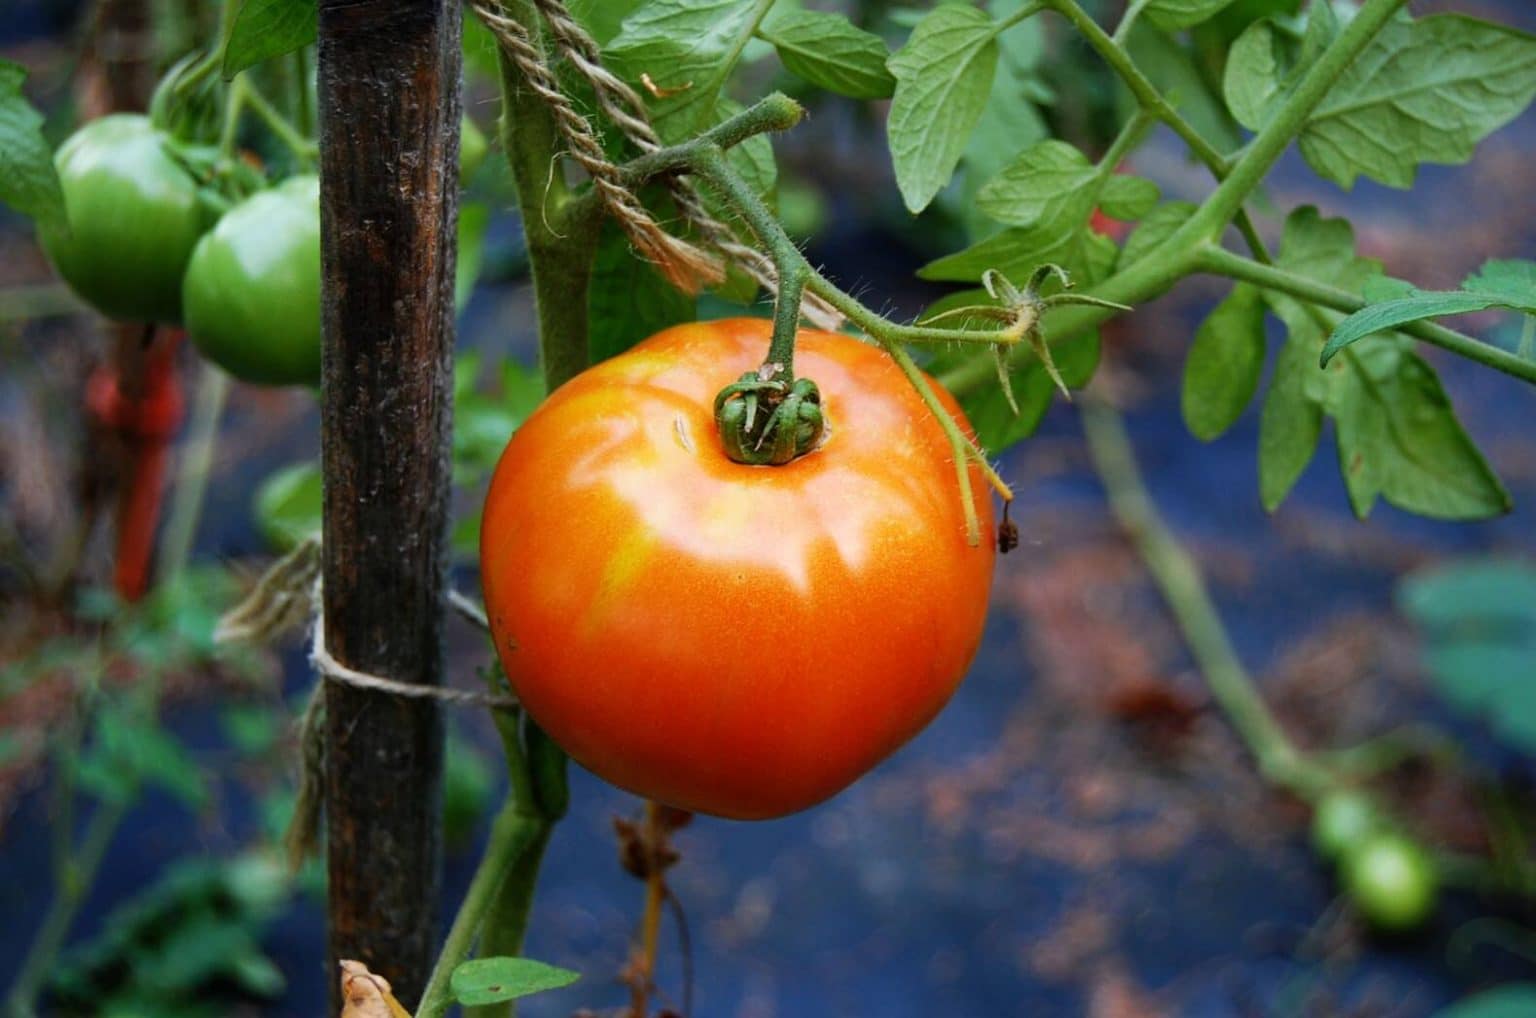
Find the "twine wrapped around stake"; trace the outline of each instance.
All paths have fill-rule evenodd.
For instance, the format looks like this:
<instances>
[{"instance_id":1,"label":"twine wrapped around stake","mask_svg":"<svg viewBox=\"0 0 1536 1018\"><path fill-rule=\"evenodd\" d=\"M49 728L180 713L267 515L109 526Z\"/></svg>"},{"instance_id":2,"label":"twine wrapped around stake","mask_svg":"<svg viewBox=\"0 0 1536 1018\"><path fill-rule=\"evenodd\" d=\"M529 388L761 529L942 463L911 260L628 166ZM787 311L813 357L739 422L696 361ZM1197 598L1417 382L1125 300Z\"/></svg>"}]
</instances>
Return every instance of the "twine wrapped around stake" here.
<instances>
[{"instance_id":1,"label":"twine wrapped around stake","mask_svg":"<svg viewBox=\"0 0 1536 1018\"><path fill-rule=\"evenodd\" d=\"M301 762L294 814L284 838L290 869L295 871L315 848L320 828L325 766L324 683L332 682L391 695L500 710L515 710L520 702L512 695L407 683L351 668L337 661L326 648L321 593L320 537L311 536L273 564L259 580L249 595L221 618L215 631L216 642L269 641L311 619L310 660L322 680L314 686L299 722ZM490 629L484 610L470 598L451 589L446 596L450 607L482 630Z\"/></svg>"},{"instance_id":2,"label":"twine wrapped around stake","mask_svg":"<svg viewBox=\"0 0 1536 1018\"><path fill-rule=\"evenodd\" d=\"M473 8L530 82L530 86L550 107L573 156L588 172L604 203L642 255L655 264L676 287L691 294L698 292L697 280L715 284L722 279L718 265L693 246L665 233L639 202L620 182L620 168L606 159L588 121L575 110L524 27L487 3L476 3ZM649 121L643 98L629 85L602 66L598 46L559 0L532 0L544 20L560 54L593 89L599 109L640 153L652 153L664 146ZM683 219L713 248L770 293L778 292L778 274L769 256L739 241L727 226L709 213L693 184L678 174L669 174L664 182ZM844 324L844 316L815 294L805 293L801 311L804 318L821 329L836 330ZM697 271L700 256L715 270L713 276Z\"/></svg>"}]
</instances>

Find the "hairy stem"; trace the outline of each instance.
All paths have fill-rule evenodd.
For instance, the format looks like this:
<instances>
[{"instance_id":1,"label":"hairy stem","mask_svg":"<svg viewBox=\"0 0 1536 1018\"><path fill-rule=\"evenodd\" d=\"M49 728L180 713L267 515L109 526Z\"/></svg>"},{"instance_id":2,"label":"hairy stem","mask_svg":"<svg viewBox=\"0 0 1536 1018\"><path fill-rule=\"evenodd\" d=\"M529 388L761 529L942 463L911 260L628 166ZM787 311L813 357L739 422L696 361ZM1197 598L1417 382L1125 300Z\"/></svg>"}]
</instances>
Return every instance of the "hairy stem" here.
<instances>
[{"instance_id":1,"label":"hairy stem","mask_svg":"<svg viewBox=\"0 0 1536 1018\"><path fill-rule=\"evenodd\" d=\"M563 146L553 115L505 53L498 54L503 111L500 124L501 139L513 173L529 256L539 323L540 357L550 391L585 368L588 361L588 290L601 227L600 211L595 202L577 203L566 180L559 154ZM510 0L502 6L539 41L539 20L529 0Z\"/></svg>"},{"instance_id":2,"label":"hairy stem","mask_svg":"<svg viewBox=\"0 0 1536 1018\"><path fill-rule=\"evenodd\" d=\"M1292 743L1265 704L1233 648L1194 558L1182 547L1160 517L1144 485L1122 419L1114 409L1090 394L1081 401L1081 416L1091 456L1106 491L1111 510L1141 556L1168 605L1217 702L1250 749L1264 775L1308 800L1332 785L1331 775L1306 758Z\"/></svg>"}]
</instances>

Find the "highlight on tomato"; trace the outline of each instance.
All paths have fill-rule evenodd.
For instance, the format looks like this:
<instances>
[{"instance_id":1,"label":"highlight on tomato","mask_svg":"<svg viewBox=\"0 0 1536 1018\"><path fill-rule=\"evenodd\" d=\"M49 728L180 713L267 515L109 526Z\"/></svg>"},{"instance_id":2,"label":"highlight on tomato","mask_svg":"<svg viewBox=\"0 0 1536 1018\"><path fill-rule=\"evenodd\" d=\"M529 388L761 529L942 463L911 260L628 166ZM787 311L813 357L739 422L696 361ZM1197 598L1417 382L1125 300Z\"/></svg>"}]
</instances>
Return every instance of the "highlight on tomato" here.
<instances>
[{"instance_id":1,"label":"highlight on tomato","mask_svg":"<svg viewBox=\"0 0 1536 1018\"><path fill-rule=\"evenodd\" d=\"M507 674L530 716L581 764L619 787L679 808L739 819L769 818L808 808L846 787L920 731L955 692L980 643L994 559L991 543L970 544L950 447L939 423L885 352L850 337L806 330L797 337L794 372L817 383L827 426L813 449L781 466L749 466L728 458L715 424L715 394L761 364L772 328L766 320L740 319L676 326L579 375L554 392L514 435L498 463L486 501L481 538L482 583L496 648ZM993 516L985 481L972 465L975 510L987 532ZM959 405L938 388L945 409L970 433Z\"/></svg>"},{"instance_id":2,"label":"highlight on tomato","mask_svg":"<svg viewBox=\"0 0 1536 1018\"><path fill-rule=\"evenodd\" d=\"M92 121L75 132L58 149L54 159L67 211L68 229L44 228L39 231L43 248L64 281L83 301L110 318L132 322L179 323L182 315L181 282L193 249L217 216L217 208L204 199L191 169L175 155L173 140L141 114L114 114Z\"/></svg>"},{"instance_id":3,"label":"highlight on tomato","mask_svg":"<svg viewBox=\"0 0 1536 1018\"><path fill-rule=\"evenodd\" d=\"M319 178L305 174L251 196L226 213L197 246L188 264L182 291L187 333L202 354L240 380L269 385L303 384L319 385L321 365Z\"/></svg>"}]
</instances>

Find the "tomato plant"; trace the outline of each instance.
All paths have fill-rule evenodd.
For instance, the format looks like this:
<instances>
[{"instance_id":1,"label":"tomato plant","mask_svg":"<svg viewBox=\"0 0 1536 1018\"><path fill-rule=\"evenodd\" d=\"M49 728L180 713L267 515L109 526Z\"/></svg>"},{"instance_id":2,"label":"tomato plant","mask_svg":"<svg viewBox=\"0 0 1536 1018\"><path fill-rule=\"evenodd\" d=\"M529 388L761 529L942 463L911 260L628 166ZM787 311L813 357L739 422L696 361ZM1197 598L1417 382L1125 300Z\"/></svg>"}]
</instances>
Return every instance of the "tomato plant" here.
<instances>
[{"instance_id":1,"label":"tomato plant","mask_svg":"<svg viewBox=\"0 0 1536 1018\"><path fill-rule=\"evenodd\" d=\"M619 786L675 806L736 818L766 818L805 808L839 791L914 735L949 700L979 644L994 556L991 544L969 545L945 435L899 370L878 349L848 337L803 330L797 338L797 369L820 385L829 425L821 446L783 467L748 466L727 458L712 417L716 392L761 360L771 329L765 320L737 319L675 327L582 374L558 389L518 430L494 472L482 525L481 562L489 617L505 671L531 716L579 761ZM976 510L990 524L990 500L981 496ZM965 423L947 396L947 411Z\"/></svg>"},{"instance_id":2,"label":"tomato plant","mask_svg":"<svg viewBox=\"0 0 1536 1018\"><path fill-rule=\"evenodd\" d=\"M149 118L132 113L104 117L79 129L57 150L56 165L67 213L67 225L41 229L41 242L62 277L79 296L106 316L126 321L175 323L182 319L181 281L194 247L216 216L187 163L176 154L176 142L150 124Z\"/></svg>"},{"instance_id":3,"label":"tomato plant","mask_svg":"<svg viewBox=\"0 0 1536 1018\"><path fill-rule=\"evenodd\" d=\"M239 379L260 384L319 384L321 348L320 315L319 178L301 175L249 198L226 213L196 247L187 266L183 292L187 333L203 354Z\"/></svg>"}]
</instances>

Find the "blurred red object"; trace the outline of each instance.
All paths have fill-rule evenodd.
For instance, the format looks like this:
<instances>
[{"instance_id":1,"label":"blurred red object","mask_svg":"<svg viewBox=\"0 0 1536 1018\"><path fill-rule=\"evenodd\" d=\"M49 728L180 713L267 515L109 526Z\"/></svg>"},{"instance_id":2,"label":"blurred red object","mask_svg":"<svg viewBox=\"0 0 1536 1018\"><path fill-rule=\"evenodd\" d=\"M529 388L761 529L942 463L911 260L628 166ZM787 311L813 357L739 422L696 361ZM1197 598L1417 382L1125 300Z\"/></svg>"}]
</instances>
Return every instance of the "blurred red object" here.
<instances>
[{"instance_id":1,"label":"blurred red object","mask_svg":"<svg viewBox=\"0 0 1536 1018\"><path fill-rule=\"evenodd\" d=\"M175 371L175 356L184 336L180 330L170 330L146 349L138 385L126 386L116 365L103 365L91 374L86 390L87 409L100 425L117 433L127 451L126 483L120 491L117 512L117 538L114 568L114 589L128 602L141 598L148 588L151 558L164 487L165 465L169 443L184 418L184 401Z\"/></svg>"}]
</instances>

